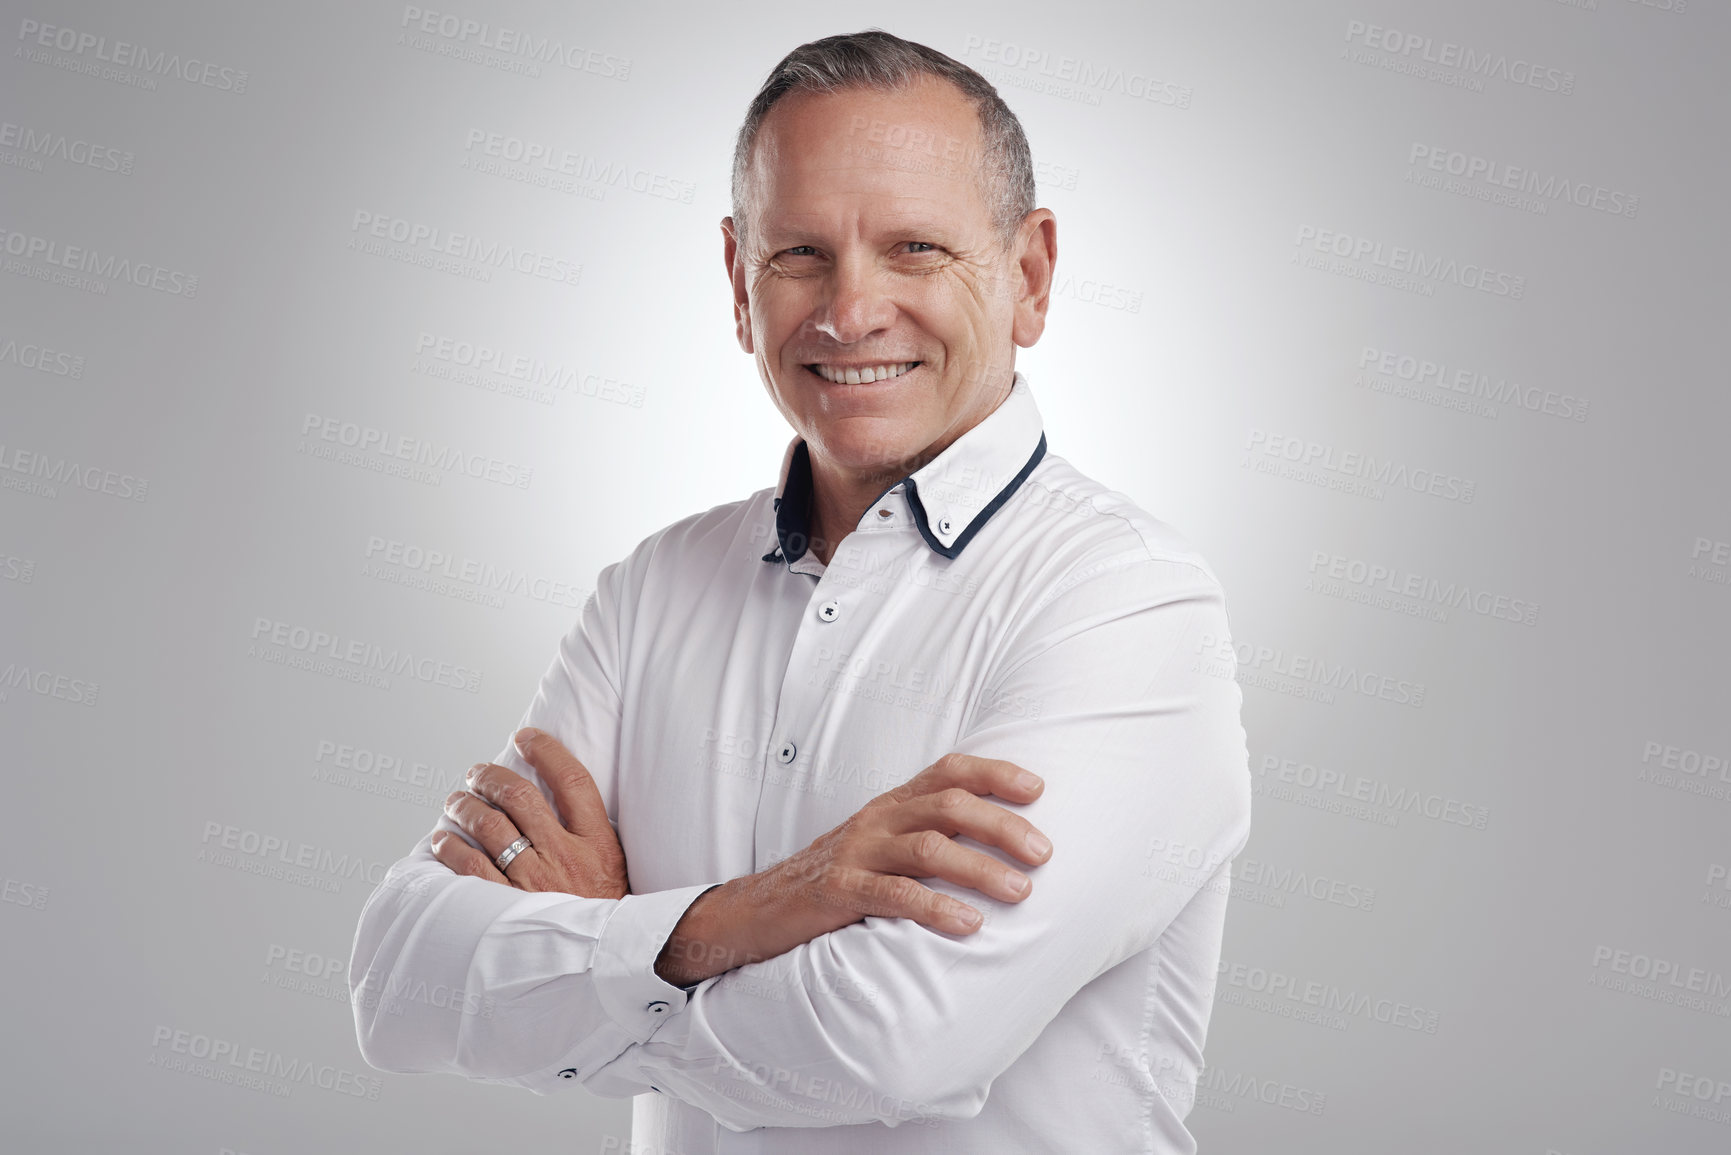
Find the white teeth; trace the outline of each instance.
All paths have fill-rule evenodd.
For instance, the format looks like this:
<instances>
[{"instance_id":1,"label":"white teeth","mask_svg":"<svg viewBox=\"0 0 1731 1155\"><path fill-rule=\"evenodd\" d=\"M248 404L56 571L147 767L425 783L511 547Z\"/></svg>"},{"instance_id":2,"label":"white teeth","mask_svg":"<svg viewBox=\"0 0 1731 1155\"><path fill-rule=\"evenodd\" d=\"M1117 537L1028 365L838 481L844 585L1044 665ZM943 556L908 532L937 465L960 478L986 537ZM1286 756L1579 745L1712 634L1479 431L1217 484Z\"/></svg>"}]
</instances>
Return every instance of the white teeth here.
<instances>
[{"instance_id":1,"label":"white teeth","mask_svg":"<svg viewBox=\"0 0 1731 1155\"><path fill-rule=\"evenodd\" d=\"M820 363L811 366L819 375L832 383L853 384L869 383L897 377L911 370L919 362L906 362L863 367L836 368Z\"/></svg>"}]
</instances>

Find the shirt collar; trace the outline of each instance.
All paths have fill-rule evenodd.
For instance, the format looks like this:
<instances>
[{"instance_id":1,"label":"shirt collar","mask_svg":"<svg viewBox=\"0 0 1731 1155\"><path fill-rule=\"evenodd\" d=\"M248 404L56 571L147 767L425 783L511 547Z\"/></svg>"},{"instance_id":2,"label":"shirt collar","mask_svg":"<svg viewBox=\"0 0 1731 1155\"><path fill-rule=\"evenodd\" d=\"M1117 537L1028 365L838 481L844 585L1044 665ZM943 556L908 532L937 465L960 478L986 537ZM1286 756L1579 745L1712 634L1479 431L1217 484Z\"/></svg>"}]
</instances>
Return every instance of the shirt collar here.
<instances>
[{"instance_id":1,"label":"shirt collar","mask_svg":"<svg viewBox=\"0 0 1731 1155\"><path fill-rule=\"evenodd\" d=\"M995 513L1011 498L1044 456L1047 449L1042 420L1025 377L1017 371L1009 395L993 411L924 466L889 486L884 493L904 485L911 515L923 539L936 554L955 559ZM808 551L812 474L806 441L796 436L784 451L774 503L778 547L763 555L763 561L795 563Z\"/></svg>"}]
</instances>

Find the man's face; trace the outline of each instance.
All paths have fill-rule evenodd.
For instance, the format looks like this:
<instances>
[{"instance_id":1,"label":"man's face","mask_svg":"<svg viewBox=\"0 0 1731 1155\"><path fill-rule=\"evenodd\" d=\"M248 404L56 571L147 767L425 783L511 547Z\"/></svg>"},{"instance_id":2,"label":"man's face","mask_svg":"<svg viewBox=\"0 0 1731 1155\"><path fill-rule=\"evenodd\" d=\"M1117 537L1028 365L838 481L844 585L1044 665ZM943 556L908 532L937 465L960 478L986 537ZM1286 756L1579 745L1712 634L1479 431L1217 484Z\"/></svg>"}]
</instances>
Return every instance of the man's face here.
<instances>
[{"instance_id":1,"label":"man's face","mask_svg":"<svg viewBox=\"0 0 1731 1155\"><path fill-rule=\"evenodd\" d=\"M1048 212L1032 213L1007 249L992 220L978 173L979 119L966 97L945 81L925 77L900 92L854 91L786 96L764 119L755 143L742 239L724 222L740 343L754 357L775 404L818 457L854 475L903 474L917 467L994 409L1011 388L1015 345L1032 345L1043 327L1055 233ZM1025 250L1035 250L1031 291Z\"/></svg>"}]
</instances>

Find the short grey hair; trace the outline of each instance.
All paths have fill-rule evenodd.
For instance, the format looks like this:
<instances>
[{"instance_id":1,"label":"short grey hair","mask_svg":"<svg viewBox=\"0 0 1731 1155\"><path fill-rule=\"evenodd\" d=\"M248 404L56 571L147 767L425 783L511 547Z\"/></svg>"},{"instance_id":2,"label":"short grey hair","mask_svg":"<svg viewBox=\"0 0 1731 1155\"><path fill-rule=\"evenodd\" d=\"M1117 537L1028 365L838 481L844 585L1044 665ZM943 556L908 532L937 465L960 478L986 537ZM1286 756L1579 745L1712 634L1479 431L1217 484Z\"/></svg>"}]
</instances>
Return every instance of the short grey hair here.
<instances>
[{"instance_id":1,"label":"short grey hair","mask_svg":"<svg viewBox=\"0 0 1731 1155\"><path fill-rule=\"evenodd\" d=\"M875 28L856 33L831 36L798 46L775 66L752 101L738 133L732 168L731 193L736 236L743 236L745 191L756 136L768 112L784 97L794 93L830 93L859 87L891 92L905 87L924 75L948 81L972 102L980 122L980 155L968 159L979 168L983 196L1000 237L1007 246L1024 217L1036 207L1036 186L1030 147L1019 120L988 81L975 70L937 50Z\"/></svg>"}]
</instances>

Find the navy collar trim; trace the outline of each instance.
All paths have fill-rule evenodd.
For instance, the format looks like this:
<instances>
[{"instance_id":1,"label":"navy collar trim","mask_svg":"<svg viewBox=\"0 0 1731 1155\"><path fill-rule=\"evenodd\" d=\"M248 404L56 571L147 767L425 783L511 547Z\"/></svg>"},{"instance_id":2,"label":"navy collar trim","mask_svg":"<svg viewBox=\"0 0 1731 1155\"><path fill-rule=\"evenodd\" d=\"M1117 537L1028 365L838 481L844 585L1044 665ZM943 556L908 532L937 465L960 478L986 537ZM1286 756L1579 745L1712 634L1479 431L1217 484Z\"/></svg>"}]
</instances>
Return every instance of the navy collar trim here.
<instances>
[{"instance_id":1,"label":"navy collar trim","mask_svg":"<svg viewBox=\"0 0 1731 1155\"><path fill-rule=\"evenodd\" d=\"M762 556L764 562L786 561L790 564L799 560L809 548L809 518L813 484L807 444L802 440L793 448L782 496L774 499L778 547ZM991 518L1016 492L1036 468L1047 452L1047 440L1043 431L1032 453L1018 472L976 515L951 545L945 546L932 532L912 473L895 483L906 487L907 500L915 523L923 539L934 552L949 559L955 559Z\"/></svg>"},{"instance_id":2,"label":"navy collar trim","mask_svg":"<svg viewBox=\"0 0 1731 1155\"><path fill-rule=\"evenodd\" d=\"M802 439L793 449L782 496L774 498L778 547L765 554L761 560L767 562L778 561L785 557L790 564L804 555L809 545L809 506L813 489L812 475L807 444Z\"/></svg>"}]
</instances>

